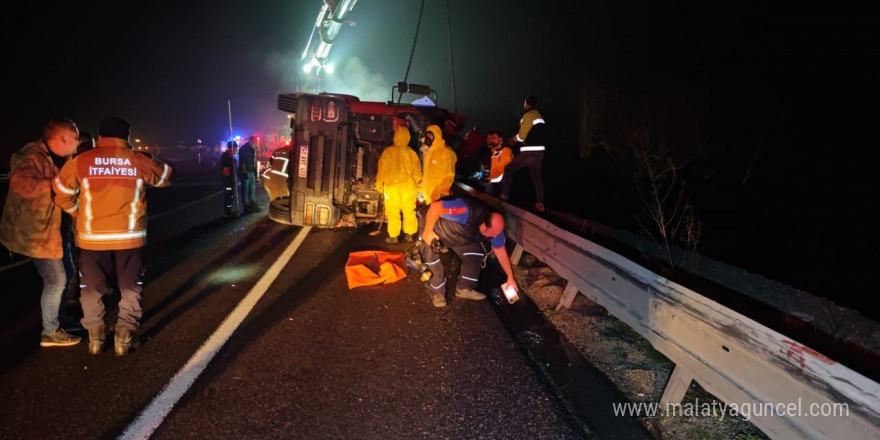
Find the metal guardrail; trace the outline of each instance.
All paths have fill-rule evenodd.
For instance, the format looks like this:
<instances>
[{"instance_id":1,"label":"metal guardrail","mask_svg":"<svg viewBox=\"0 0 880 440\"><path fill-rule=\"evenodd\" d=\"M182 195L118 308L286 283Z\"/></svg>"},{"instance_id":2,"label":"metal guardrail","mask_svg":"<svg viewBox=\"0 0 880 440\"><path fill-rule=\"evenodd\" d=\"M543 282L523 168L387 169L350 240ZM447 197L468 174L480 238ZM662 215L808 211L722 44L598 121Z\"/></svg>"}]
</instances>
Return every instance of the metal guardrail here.
<instances>
[{"instance_id":1,"label":"metal guardrail","mask_svg":"<svg viewBox=\"0 0 880 440\"><path fill-rule=\"evenodd\" d=\"M796 341L762 325L689 289L652 272L616 253L558 227L531 213L509 204L504 204L507 224L506 235L517 243L510 260L515 264L525 251L542 261L568 281L557 309L570 306L578 292L606 308L613 316L631 327L674 363L675 367L659 403L661 410L668 404L680 404L693 379L719 399L750 411L750 421L773 439L880 439L880 384L875 382ZM844 409L848 409L848 415L821 415Z\"/></svg>"}]
</instances>

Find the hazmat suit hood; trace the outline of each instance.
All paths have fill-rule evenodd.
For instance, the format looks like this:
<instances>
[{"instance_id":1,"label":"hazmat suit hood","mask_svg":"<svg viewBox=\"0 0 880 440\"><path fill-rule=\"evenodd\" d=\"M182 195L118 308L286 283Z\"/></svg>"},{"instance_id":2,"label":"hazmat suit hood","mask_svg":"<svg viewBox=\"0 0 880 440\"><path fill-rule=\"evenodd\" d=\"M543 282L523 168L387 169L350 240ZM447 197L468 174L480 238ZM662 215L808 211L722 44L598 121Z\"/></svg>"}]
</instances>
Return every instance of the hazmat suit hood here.
<instances>
[{"instance_id":1,"label":"hazmat suit hood","mask_svg":"<svg viewBox=\"0 0 880 440\"><path fill-rule=\"evenodd\" d=\"M418 185L422 178L421 164L417 154L408 144L411 138L409 131L406 127L402 126L396 129L393 138L393 144L386 147L383 151L378 161L378 169L376 179L376 190L386 194L388 189L394 187L404 192L406 196L412 195L412 202L415 203ZM406 188L405 192L400 188Z\"/></svg>"},{"instance_id":2,"label":"hazmat suit hood","mask_svg":"<svg viewBox=\"0 0 880 440\"><path fill-rule=\"evenodd\" d=\"M410 131L404 126L399 126L396 130L393 136L393 145L404 146L408 146L411 139Z\"/></svg>"},{"instance_id":3,"label":"hazmat suit hood","mask_svg":"<svg viewBox=\"0 0 880 440\"><path fill-rule=\"evenodd\" d=\"M420 189L422 197L426 204L451 193L451 187L454 181L455 165L457 157L454 151L447 146L438 125L428 125L427 132L433 133L434 139L432 144L423 155L422 183Z\"/></svg>"},{"instance_id":4,"label":"hazmat suit hood","mask_svg":"<svg viewBox=\"0 0 880 440\"><path fill-rule=\"evenodd\" d=\"M430 148L431 150L441 149L446 146L440 127L437 125L430 125L427 127L427 131L432 132L434 136L434 140Z\"/></svg>"}]
</instances>

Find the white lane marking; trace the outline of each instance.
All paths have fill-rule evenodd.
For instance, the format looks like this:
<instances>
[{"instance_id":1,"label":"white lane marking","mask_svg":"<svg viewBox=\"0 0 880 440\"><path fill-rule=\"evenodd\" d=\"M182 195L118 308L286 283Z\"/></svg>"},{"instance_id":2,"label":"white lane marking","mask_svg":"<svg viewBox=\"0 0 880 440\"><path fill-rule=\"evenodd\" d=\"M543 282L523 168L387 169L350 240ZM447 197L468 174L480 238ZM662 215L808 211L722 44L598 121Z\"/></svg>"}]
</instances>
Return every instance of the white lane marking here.
<instances>
[{"instance_id":1,"label":"white lane marking","mask_svg":"<svg viewBox=\"0 0 880 440\"><path fill-rule=\"evenodd\" d=\"M303 242L311 227L305 225L292 242L230 314L225 319L209 338L140 414L118 439L122 440L147 440L160 425L176 403L190 387L250 312Z\"/></svg>"}]
</instances>

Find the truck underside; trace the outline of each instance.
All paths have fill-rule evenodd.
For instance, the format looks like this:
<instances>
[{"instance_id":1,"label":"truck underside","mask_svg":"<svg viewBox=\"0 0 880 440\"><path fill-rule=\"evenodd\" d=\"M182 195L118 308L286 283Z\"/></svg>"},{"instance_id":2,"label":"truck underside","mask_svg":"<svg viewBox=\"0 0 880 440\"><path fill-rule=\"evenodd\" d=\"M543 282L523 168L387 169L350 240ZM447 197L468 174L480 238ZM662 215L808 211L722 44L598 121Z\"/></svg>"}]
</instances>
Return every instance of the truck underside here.
<instances>
[{"instance_id":1,"label":"truck underside","mask_svg":"<svg viewBox=\"0 0 880 440\"><path fill-rule=\"evenodd\" d=\"M381 194L374 189L379 156L385 147L392 144L394 131L400 126L408 127L411 135L411 146L418 152L418 141L427 126L433 124L440 125L451 146L454 137L465 122L464 116L433 106L398 105L391 102L364 102L351 95L295 93L278 95L278 108L288 113L291 130L291 147L276 149L268 166L261 176L263 185L270 197L269 216L272 220L285 224L324 227L342 227L382 221L384 214Z\"/></svg>"}]
</instances>

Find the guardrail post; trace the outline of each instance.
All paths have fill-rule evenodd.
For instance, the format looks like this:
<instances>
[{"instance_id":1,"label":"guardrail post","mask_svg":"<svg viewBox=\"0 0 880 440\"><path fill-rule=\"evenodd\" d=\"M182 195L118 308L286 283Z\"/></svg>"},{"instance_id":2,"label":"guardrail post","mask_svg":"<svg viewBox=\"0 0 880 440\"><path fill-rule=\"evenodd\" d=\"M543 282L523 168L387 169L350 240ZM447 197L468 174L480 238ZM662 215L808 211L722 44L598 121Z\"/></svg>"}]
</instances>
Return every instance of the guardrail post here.
<instances>
[{"instance_id":1,"label":"guardrail post","mask_svg":"<svg viewBox=\"0 0 880 440\"><path fill-rule=\"evenodd\" d=\"M676 365L667 383L660 401L661 408L670 403L680 403L683 399L694 377L690 372L680 365Z\"/></svg>"},{"instance_id":2,"label":"guardrail post","mask_svg":"<svg viewBox=\"0 0 880 440\"><path fill-rule=\"evenodd\" d=\"M522 245L518 243L517 243L513 251L510 256L510 259L511 265L517 265L522 256L524 249Z\"/></svg>"},{"instance_id":3,"label":"guardrail post","mask_svg":"<svg viewBox=\"0 0 880 440\"><path fill-rule=\"evenodd\" d=\"M567 280L566 281L566 285L562 293L562 296L555 310L555 311L559 311L563 308L569 309L572 303L578 292L577 288L574 284Z\"/></svg>"}]
</instances>

